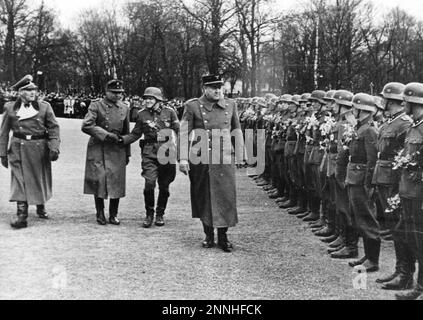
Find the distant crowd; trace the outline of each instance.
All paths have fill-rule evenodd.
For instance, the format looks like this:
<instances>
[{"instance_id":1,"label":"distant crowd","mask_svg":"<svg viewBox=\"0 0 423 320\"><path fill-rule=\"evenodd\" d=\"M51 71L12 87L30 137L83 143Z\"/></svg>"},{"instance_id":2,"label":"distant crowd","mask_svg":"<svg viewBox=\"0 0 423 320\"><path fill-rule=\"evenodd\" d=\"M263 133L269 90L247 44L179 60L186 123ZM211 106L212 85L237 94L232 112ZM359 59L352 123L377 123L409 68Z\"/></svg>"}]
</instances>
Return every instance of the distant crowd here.
<instances>
[{"instance_id":1,"label":"distant crowd","mask_svg":"<svg viewBox=\"0 0 423 320\"><path fill-rule=\"evenodd\" d=\"M91 103L104 97L104 94L70 94L53 92L47 93L40 92L40 98L50 103L57 117L68 118L83 119L85 116ZM136 115L143 107L143 101L139 96L133 95L135 96L125 96L122 101L130 107L130 118L131 122L136 121ZM16 100L18 96L18 92L7 90L3 90L0 94L0 113L2 113L4 104L7 102ZM180 98L165 101L165 105L174 109L181 119L183 113L184 99Z\"/></svg>"}]
</instances>

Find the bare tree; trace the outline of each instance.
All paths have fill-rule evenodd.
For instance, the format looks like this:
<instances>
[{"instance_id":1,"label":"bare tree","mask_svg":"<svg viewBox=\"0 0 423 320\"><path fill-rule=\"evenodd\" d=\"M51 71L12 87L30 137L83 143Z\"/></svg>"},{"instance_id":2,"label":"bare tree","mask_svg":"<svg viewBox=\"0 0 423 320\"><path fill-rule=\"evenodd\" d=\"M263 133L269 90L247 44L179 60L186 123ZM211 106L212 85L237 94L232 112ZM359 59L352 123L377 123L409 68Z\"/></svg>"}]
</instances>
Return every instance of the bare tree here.
<instances>
[{"instance_id":1,"label":"bare tree","mask_svg":"<svg viewBox=\"0 0 423 320\"><path fill-rule=\"evenodd\" d=\"M16 52L17 48L16 41L16 36L18 29L22 27L26 21L27 9L27 0L1 0L0 5L0 14L1 20L6 26L6 33L3 58L5 67L5 78L10 81L14 81L16 77Z\"/></svg>"},{"instance_id":2,"label":"bare tree","mask_svg":"<svg viewBox=\"0 0 423 320\"><path fill-rule=\"evenodd\" d=\"M194 8L190 8L185 4L183 0L179 0L185 10L194 18L198 25L199 30L204 47L209 72L216 74L220 72L220 64L222 57L221 45L236 31L232 24L232 19L236 13L234 6L232 1L216 0L207 0L197 1Z\"/></svg>"}]
</instances>

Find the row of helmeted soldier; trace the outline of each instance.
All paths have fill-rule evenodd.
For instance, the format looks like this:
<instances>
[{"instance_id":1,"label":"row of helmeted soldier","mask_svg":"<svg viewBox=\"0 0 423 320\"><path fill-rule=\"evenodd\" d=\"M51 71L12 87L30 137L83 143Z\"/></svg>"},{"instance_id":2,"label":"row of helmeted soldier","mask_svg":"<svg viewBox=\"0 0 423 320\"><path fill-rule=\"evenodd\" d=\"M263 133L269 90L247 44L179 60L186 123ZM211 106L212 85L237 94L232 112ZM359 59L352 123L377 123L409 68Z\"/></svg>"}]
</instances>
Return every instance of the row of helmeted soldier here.
<instances>
[{"instance_id":1,"label":"row of helmeted soldier","mask_svg":"<svg viewBox=\"0 0 423 320\"><path fill-rule=\"evenodd\" d=\"M258 186L262 187L277 204L289 214L297 217L308 223L314 234L328 244L328 252L332 259L351 259L349 266L370 272L379 272L379 259L382 240L393 241L396 255L396 267L393 274L377 279L384 290L409 290L396 294L397 299L423 299L423 83L411 83L407 85L399 83L389 83L384 88L380 98L363 93L356 94L343 90L325 92L318 90L310 94L297 95L269 96L265 98L239 99L240 117L243 129L266 130L266 168L263 174L253 177ZM360 236L363 240L364 252L360 257L358 246ZM413 280L418 262L417 283Z\"/></svg>"}]
</instances>

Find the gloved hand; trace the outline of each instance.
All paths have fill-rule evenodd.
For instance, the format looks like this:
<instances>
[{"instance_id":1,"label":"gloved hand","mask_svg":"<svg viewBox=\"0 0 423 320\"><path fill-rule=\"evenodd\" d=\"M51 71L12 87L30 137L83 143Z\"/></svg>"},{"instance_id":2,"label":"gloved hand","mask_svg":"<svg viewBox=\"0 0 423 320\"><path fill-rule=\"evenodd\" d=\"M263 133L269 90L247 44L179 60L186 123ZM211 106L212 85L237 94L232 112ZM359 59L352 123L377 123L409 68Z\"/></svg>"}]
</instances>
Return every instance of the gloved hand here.
<instances>
[{"instance_id":1,"label":"gloved hand","mask_svg":"<svg viewBox=\"0 0 423 320\"><path fill-rule=\"evenodd\" d=\"M2 156L1 158L1 162L2 166L6 168L7 170L8 166L8 157L6 156Z\"/></svg>"},{"instance_id":2,"label":"gloved hand","mask_svg":"<svg viewBox=\"0 0 423 320\"><path fill-rule=\"evenodd\" d=\"M186 175L188 175L190 170L190 168L188 162L184 161L180 163L179 168L180 172L181 172Z\"/></svg>"},{"instance_id":3,"label":"gloved hand","mask_svg":"<svg viewBox=\"0 0 423 320\"><path fill-rule=\"evenodd\" d=\"M54 162L58 160L59 156L59 152L57 151L50 151L49 153L49 157L50 161Z\"/></svg>"},{"instance_id":4,"label":"gloved hand","mask_svg":"<svg viewBox=\"0 0 423 320\"><path fill-rule=\"evenodd\" d=\"M106 136L105 141L107 143L118 144L119 140L119 138L116 134L112 133L110 133Z\"/></svg>"}]
</instances>

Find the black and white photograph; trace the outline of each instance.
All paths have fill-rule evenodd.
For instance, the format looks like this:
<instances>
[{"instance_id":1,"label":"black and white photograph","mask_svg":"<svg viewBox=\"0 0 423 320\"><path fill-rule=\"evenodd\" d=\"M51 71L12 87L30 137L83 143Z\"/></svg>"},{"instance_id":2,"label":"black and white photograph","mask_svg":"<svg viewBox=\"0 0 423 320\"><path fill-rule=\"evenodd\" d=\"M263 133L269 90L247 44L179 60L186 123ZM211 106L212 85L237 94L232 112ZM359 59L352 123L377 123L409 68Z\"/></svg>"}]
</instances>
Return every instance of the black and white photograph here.
<instances>
[{"instance_id":1,"label":"black and white photograph","mask_svg":"<svg viewBox=\"0 0 423 320\"><path fill-rule=\"evenodd\" d=\"M423 1L415 0L0 0L0 301L132 301L157 302L154 312L160 316L202 319L213 316L268 318L264 302L297 301L423 300Z\"/></svg>"}]
</instances>

